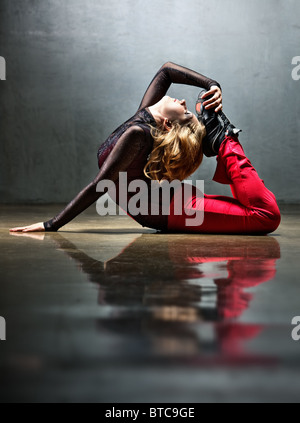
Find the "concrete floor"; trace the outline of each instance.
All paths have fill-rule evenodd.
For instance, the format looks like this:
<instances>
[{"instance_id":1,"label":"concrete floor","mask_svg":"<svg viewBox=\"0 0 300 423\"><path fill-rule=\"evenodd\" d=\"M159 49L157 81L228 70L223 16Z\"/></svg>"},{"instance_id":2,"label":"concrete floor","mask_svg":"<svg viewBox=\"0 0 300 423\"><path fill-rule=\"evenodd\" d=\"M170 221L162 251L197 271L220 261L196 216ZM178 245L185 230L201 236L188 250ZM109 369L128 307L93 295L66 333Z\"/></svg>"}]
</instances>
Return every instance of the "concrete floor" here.
<instances>
[{"instance_id":1,"label":"concrete floor","mask_svg":"<svg viewBox=\"0 0 300 423\"><path fill-rule=\"evenodd\" d=\"M142 228L126 217L100 218L93 207L57 234L9 235L8 227L44 220L53 216L61 207L43 206L25 207L1 206L0 235L1 258L0 313L6 320L7 340L0 342L0 402L173 402L300 402L300 343L292 339L292 318L300 315L300 207L282 207L283 221L277 232L270 236L212 236L161 234Z\"/></svg>"}]
</instances>

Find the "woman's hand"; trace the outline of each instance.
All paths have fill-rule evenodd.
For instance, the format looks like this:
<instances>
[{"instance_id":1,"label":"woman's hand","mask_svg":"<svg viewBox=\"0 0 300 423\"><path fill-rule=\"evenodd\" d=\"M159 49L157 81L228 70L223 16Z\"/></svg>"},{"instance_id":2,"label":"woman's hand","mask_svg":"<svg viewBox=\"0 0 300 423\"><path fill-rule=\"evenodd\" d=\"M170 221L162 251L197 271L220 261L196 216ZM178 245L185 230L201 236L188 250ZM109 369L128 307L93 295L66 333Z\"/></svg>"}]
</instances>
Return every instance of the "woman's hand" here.
<instances>
[{"instance_id":1,"label":"woman's hand","mask_svg":"<svg viewBox=\"0 0 300 423\"><path fill-rule=\"evenodd\" d=\"M10 232L29 233L27 232L45 232L44 224L42 222L28 226L23 227L19 227L10 229Z\"/></svg>"},{"instance_id":2,"label":"woman's hand","mask_svg":"<svg viewBox=\"0 0 300 423\"><path fill-rule=\"evenodd\" d=\"M222 93L221 89L217 86L212 86L210 90L205 93L202 97L204 99L212 95L213 97L204 102L203 105L207 110L214 108L215 108L215 112L223 111L222 110L223 106L222 105Z\"/></svg>"}]
</instances>

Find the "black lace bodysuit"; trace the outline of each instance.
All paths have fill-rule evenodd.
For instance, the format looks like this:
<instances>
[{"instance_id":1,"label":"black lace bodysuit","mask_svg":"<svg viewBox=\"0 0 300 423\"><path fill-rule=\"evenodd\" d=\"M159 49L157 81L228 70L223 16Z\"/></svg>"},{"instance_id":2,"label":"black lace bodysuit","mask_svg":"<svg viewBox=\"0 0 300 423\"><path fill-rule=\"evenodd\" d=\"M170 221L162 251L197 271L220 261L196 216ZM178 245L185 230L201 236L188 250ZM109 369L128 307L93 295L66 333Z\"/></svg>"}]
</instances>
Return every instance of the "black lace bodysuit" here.
<instances>
[{"instance_id":1,"label":"black lace bodysuit","mask_svg":"<svg viewBox=\"0 0 300 423\"><path fill-rule=\"evenodd\" d=\"M141 180L146 183L149 197L149 212L132 216L140 224L154 229L163 230L167 229L168 216L161 214L155 215L151 214L150 199L150 191L151 181L144 174L144 169L153 146L153 141L150 131L150 124L155 127L156 123L148 108L158 102L167 92L172 83L184 84L209 90L213 85L220 86L217 82L189 69L167 62L158 72L150 84L144 96L137 113L113 132L100 148L98 154L99 172L93 181L76 196L59 214L49 221L44 223L45 231L56 231L72 220L100 198L105 192L97 192L97 186L100 181L107 180L113 181L116 186L116 196L113 200L122 207L119 200L119 172L127 172L127 187L121 186L121 190L126 189L133 180ZM127 193L128 202L136 193Z\"/></svg>"}]
</instances>

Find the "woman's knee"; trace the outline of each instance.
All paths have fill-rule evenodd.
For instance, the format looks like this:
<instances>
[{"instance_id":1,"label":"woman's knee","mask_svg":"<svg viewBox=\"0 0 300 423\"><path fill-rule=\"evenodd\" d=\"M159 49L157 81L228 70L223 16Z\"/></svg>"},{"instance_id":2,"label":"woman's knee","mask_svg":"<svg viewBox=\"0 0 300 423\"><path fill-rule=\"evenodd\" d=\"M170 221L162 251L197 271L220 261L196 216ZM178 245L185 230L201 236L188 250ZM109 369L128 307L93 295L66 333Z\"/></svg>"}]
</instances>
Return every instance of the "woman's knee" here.
<instances>
[{"instance_id":1,"label":"woman's knee","mask_svg":"<svg viewBox=\"0 0 300 423\"><path fill-rule=\"evenodd\" d=\"M266 219L264 219L264 226L266 230L267 233L271 233L277 230L281 222L281 214L277 204L272 207L272 210L269 211L266 217L268 218Z\"/></svg>"},{"instance_id":2,"label":"woman's knee","mask_svg":"<svg viewBox=\"0 0 300 423\"><path fill-rule=\"evenodd\" d=\"M267 202L266 201L265 209L266 211L265 216L267 217L267 221L266 224L268 228L268 233L274 232L279 226L281 222L281 213L279 209L275 195L271 192L269 191L271 195Z\"/></svg>"},{"instance_id":3,"label":"woman's knee","mask_svg":"<svg viewBox=\"0 0 300 423\"><path fill-rule=\"evenodd\" d=\"M278 205L274 211L273 210L272 217L272 223L271 228L272 226L272 232L274 232L279 226L281 222L281 214L279 208L278 209Z\"/></svg>"},{"instance_id":4,"label":"woman's knee","mask_svg":"<svg viewBox=\"0 0 300 423\"><path fill-rule=\"evenodd\" d=\"M265 204L264 209L256 209L252 210L251 217L250 222L249 220L250 230L254 233L262 233L266 234L276 231L280 224L281 220L281 213L275 200L274 202L270 203L267 208Z\"/></svg>"}]
</instances>

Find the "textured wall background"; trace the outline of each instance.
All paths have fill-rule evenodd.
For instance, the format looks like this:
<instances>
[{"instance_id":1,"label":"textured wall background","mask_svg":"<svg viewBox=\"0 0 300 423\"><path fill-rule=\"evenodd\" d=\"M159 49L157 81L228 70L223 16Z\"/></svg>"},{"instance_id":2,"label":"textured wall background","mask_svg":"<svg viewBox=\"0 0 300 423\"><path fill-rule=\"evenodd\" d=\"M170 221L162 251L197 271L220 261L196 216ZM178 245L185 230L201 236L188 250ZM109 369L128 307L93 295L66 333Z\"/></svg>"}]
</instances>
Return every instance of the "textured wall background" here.
<instances>
[{"instance_id":1,"label":"textured wall background","mask_svg":"<svg viewBox=\"0 0 300 423\"><path fill-rule=\"evenodd\" d=\"M224 96L224 110L236 125L243 128L241 139L246 151L267 185L275 192L280 201L300 203L299 174L300 82L292 79L292 58L300 55L300 0L188 0L184 2L177 0L0 0L0 55L6 59L7 81L0 81L0 202L66 202L97 174L97 149L115 127L134 113L149 82L162 64L169 60L197 70L218 80L222 85ZM215 166L215 159L206 159L195 176L204 179L207 193L228 193L228 188L211 182ZM196 88L173 86L171 94L186 99L191 110L198 92Z\"/></svg>"}]
</instances>

